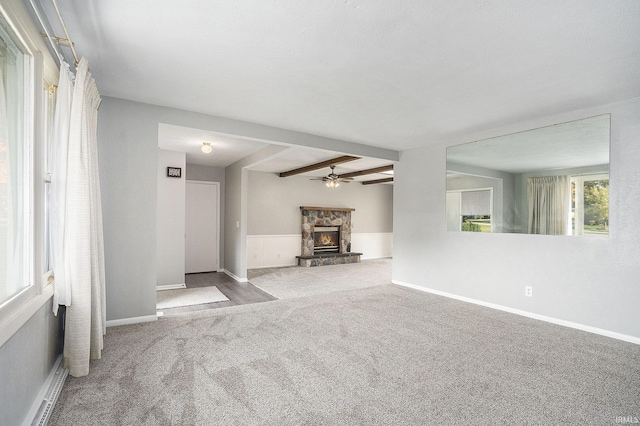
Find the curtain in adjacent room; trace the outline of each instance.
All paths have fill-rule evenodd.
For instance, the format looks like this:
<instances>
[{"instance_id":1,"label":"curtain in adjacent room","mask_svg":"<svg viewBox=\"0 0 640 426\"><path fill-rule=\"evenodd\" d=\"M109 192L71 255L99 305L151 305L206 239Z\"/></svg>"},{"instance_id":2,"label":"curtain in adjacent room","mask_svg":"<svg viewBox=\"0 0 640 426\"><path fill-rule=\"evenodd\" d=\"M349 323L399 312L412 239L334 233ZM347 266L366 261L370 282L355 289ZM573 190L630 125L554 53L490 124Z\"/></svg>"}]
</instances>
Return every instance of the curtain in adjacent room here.
<instances>
[{"instance_id":1,"label":"curtain in adjacent room","mask_svg":"<svg viewBox=\"0 0 640 426\"><path fill-rule=\"evenodd\" d=\"M528 233L533 234L560 235L567 235L569 230L568 223L570 204L570 197L569 176L548 176L546 177L537 177L528 179L527 189L528 207Z\"/></svg>"},{"instance_id":2,"label":"curtain in adjacent room","mask_svg":"<svg viewBox=\"0 0 640 426\"><path fill-rule=\"evenodd\" d=\"M83 376L89 374L89 360L100 358L106 326L103 234L97 154L97 112L101 99L94 81L88 69L88 61L83 57L77 66L76 77L71 106L67 155L67 164L63 250L66 279L71 292L66 311L64 353L64 366L69 369L72 376Z\"/></svg>"},{"instance_id":3,"label":"curtain in adjacent room","mask_svg":"<svg viewBox=\"0 0 640 426\"><path fill-rule=\"evenodd\" d=\"M50 144L49 160L51 176L51 183L49 187L49 249L51 264L55 279L55 288L53 304L53 311L57 316L58 305L71 305L71 290L66 263L64 246L65 224L66 191L67 183L67 163L70 119L73 90L72 75L67 62L61 62L53 126L51 135Z\"/></svg>"}]
</instances>

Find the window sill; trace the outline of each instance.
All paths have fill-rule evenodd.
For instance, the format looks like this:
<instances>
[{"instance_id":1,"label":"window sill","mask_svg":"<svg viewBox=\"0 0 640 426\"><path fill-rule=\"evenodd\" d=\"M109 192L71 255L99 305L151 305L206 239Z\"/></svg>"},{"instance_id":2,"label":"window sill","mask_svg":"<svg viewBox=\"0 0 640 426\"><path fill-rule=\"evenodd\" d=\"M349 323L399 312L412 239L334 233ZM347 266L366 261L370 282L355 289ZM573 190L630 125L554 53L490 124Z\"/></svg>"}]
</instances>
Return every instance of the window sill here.
<instances>
[{"instance_id":1,"label":"window sill","mask_svg":"<svg viewBox=\"0 0 640 426\"><path fill-rule=\"evenodd\" d=\"M41 293L32 298L15 314L0 323L0 347L4 345L39 309L53 297L54 289L52 283L43 288Z\"/></svg>"}]
</instances>

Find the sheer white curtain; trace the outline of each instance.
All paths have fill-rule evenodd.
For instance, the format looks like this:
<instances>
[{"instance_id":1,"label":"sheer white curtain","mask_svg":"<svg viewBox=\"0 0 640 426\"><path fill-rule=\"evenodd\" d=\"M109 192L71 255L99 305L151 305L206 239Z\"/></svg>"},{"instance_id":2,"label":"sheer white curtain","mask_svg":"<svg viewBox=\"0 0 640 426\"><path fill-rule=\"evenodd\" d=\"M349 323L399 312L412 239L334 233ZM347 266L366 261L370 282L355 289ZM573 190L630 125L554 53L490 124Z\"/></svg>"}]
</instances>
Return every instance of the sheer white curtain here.
<instances>
[{"instance_id":1,"label":"sheer white curtain","mask_svg":"<svg viewBox=\"0 0 640 426\"><path fill-rule=\"evenodd\" d=\"M538 177L528 179L527 189L528 207L528 233L533 234L560 235L568 235L569 227L568 225L570 204L570 197L569 176L549 176L547 177Z\"/></svg>"},{"instance_id":2,"label":"sheer white curtain","mask_svg":"<svg viewBox=\"0 0 640 426\"><path fill-rule=\"evenodd\" d=\"M89 374L89 360L100 358L103 345L103 337L106 331L104 260L101 208L97 156L97 110L101 100L95 83L88 69L88 61L83 57L77 67L69 117L69 127L66 150L66 169L57 163L57 171L59 178L66 171L66 181L64 187L64 223L56 225L59 232L62 227L62 242L58 239L55 244L62 244L62 257L55 257L59 269L54 271L57 286L59 272L63 275L62 290L56 297L67 306L65 326L64 365L75 378ZM56 148L56 157L64 157L64 140ZM57 192L52 197L61 202ZM61 77L67 70L61 69ZM58 158L62 164L65 158ZM62 207L58 205L58 214Z\"/></svg>"},{"instance_id":3,"label":"sheer white curtain","mask_svg":"<svg viewBox=\"0 0 640 426\"><path fill-rule=\"evenodd\" d=\"M25 275L25 268L26 256L24 211L29 207L25 203L25 194L23 190L27 184L25 180L25 148L22 143L19 123L22 118L18 110L21 104L17 102L19 89L8 84L6 91L4 81L16 82L16 69L10 69L4 74L0 65L0 239L4 244L0 249L0 304L19 293L28 284L28 279ZM0 55L9 56L10 51L1 48ZM0 48L2 42L0 37Z\"/></svg>"},{"instance_id":4,"label":"sheer white curtain","mask_svg":"<svg viewBox=\"0 0 640 426\"><path fill-rule=\"evenodd\" d=\"M65 61L61 63L57 94L54 119L51 137L50 162L51 181L49 199L49 233L51 265L55 276L55 288L53 306L53 311L57 316L58 305L71 305L71 288L64 256L65 252L64 245L67 174L67 163L70 119L73 90L72 76L69 66Z\"/></svg>"}]
</instances>

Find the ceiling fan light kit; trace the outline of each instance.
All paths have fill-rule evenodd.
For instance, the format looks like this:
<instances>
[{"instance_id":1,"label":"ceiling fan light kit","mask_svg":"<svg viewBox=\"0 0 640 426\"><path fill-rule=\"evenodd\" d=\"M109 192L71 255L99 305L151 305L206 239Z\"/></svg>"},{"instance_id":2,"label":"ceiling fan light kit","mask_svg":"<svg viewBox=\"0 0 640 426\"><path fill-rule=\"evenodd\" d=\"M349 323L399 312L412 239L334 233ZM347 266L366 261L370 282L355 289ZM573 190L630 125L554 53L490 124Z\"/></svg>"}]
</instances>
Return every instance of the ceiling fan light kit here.
<instances>
[{"instance_id":1,"label":"ceiling fan light kit","mask_svg":"<svg viewBox=\"0 0 640 426\"><path fill-rule=\"evenodd\" d=\"M339 187L340 183L349 183L354 178L349 177L345 178L338 175L334 173L335 165L330 165L331 173L325 177L312 179L310 180L322 180L329 189L334 189Z\"/></svg>"}]
</instances>

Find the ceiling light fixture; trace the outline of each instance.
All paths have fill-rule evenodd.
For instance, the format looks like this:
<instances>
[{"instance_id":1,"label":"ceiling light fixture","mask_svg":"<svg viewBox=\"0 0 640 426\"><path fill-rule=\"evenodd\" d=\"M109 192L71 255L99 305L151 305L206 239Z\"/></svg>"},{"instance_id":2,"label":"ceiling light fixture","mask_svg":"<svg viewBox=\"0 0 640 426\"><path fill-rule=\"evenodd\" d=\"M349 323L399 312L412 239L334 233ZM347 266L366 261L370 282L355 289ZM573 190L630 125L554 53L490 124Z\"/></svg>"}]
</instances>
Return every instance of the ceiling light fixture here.
<instances>
[{"instance_id":1,"label":"ceiling light fixture","mask_svg":"<svg viewBox=\"0 0 640 426\"><path fill-rule=\"evenodd\" d=\"M206 154L211 153L213 149L210 142L202 142L203 144L202 148L201 146L201 151Z\"/></svg>"},{"instance_id":2,"label":"ceiling light fixture","mask_svg":"<svg viewBox=\"0 0 640 426\"><path fill-rule=\"evenodd\" d=\"M340 184L337 180L330 179L332 180L327 180L325 184L329 189L333 189L337 188Z\"/></svg>"}]
</instances>

